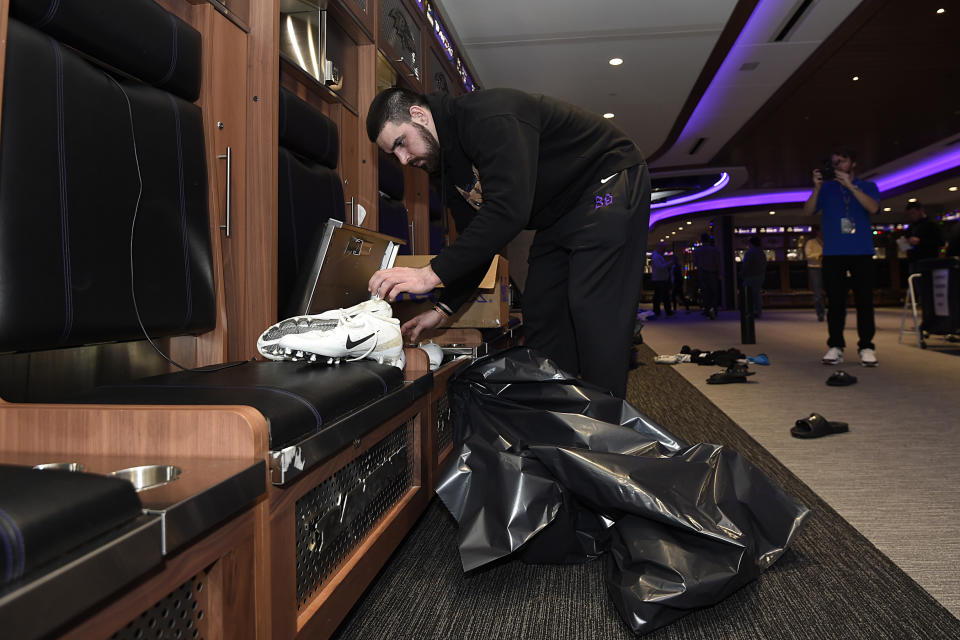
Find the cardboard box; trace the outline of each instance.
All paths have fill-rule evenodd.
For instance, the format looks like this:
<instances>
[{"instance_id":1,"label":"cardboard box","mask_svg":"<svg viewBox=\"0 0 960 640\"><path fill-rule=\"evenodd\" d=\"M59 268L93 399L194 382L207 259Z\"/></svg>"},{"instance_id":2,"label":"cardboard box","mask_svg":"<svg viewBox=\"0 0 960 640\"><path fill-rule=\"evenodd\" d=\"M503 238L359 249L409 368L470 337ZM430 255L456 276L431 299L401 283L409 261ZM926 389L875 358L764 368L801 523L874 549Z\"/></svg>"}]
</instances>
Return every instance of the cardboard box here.
<instances>
[{"instance_id":1,"label":"cardboard box","mask_svg":"<svg viewBox=\"0 0 960 640\"><path fill-rule=\"evenodd\" d=\"M499 255L494 257L472 301L465 303L452 317L449 327L464 328L476 328L507 327L509 322L509 271L507 259ZM425 294L415 294L401 293L393 304L394 314L402 323L422 312L431 309L439 299L439 288ZM430 255L397 255L393 266L419 268L428 265L434 256Z\"/></svg>"}]
</instances>

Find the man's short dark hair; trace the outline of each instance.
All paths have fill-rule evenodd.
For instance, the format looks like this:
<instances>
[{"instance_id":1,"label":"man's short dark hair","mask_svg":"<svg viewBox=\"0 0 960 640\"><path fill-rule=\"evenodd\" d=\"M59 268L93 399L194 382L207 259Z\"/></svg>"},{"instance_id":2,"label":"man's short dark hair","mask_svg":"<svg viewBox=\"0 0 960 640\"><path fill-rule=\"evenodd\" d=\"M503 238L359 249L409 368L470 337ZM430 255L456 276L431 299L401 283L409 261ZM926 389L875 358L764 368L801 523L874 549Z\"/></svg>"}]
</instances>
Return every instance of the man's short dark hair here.
<instances>
[{"instance_id":1,"label":"man's short dark hair","mask_svg":"<svg viewBox=\"0 0 960 640\"><path fill-rule=\"evenodd\" d=\"M376 96L369 107L366 122L368 136L372 143L376 141L387 122L398 124L411 121L410 108L415 105L429 108L425 96L399 87L392 87L381 92Z\"/></svg>"},{"instance_id":2,"label":"man's short dark hair","mask_svg":"<svg viewBox=\"0 0 960 640\"><path fill-rule=\"evenodd\" d=\"M749 243L754 246L759 247L761 246L762 242L761 237L758 235L754 235L749 238Z\"/></svg>"},{"instance_id":3,"label":"man's short dark hair","mask_svg":"<svg viewBox=\"0 0 960 640\"><path fill-rule=\"evenodd\" d=\"M849 158L852 162L856 162L857 158L856 151L852 148L848 146L844 145L834 145L831 151L831 155L837 155L843 157Z\"/></svg>"},{"instance_id":4,"label":"man's short dark hair","mask_svg":"<svg viewBox=\"0 0 960 640\"><path fill-rule=\"evenodd\" d=\"M923 210L924 208L922 203L918 201L910 202L906 205L905 210L908 211L915 209L919 210Z\"/></svg>"}]
</instances>

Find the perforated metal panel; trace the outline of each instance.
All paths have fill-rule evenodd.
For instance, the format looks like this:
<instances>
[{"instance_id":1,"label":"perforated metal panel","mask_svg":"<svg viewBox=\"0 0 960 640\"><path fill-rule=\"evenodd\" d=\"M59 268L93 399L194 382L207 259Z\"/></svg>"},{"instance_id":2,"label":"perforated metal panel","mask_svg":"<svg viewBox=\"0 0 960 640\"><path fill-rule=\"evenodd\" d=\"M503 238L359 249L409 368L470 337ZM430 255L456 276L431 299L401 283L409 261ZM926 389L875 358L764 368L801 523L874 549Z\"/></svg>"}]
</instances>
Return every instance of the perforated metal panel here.
<instances>
[{"instance_id":1,"label":"perforated metal panel","mask_svg":"<svg viewBox=\"0 0 960 640\"><path fill-rule=\"evenodd\" d=\"M438 399L436 407L437 425L437 450L438 454L452 444L453 437L452 420L452 415L448 395L444 394Z\"/></svg>"},{"instance_id":2,"label":"perforated metal panel","mask_svg":"<svg viewBox=\"0 0 960 640\"><path fill-rule=\"evenodd\" d=\"M378 443L299 499L296 504L296 568L298 609L307 603L313 594L319 590L389 509L393 507L412 486L414 457L414 420L410 420L399 427Z\"/></svg>"},{"instance_id":3,"label":"perforated metal panel","mask_svg":"<svg viewBox=\"0 0 960 640\"><path fill-rule=\"evenodd\" d=\"M199 574L183 584L111 636L111 640L189 640L202 638L204 613L201 594L205 588L205 574Z\"/></svg>"}]
</instances>

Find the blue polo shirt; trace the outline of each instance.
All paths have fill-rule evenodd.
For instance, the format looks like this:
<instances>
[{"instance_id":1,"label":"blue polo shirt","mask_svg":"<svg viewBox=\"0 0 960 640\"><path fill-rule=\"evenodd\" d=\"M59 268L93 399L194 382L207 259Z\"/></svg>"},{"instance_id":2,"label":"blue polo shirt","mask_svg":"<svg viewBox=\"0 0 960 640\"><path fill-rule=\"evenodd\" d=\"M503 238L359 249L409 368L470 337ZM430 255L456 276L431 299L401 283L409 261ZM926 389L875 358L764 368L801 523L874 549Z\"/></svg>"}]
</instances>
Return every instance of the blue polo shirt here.
<instances>
[{"instance_id":1,"label":"blue polo shirt","mask_svg":"<svg viewBox=\"0 0 960 640\"><path fill-rule=\"evenodd\" d=\"M832 180L824 182L818 195L816 209L822 212L823 255L874 255L874 249L870 215L853 195L837 182ZM879 203L880 199L878 187L875 183L855 178L853 184ZM841 219L846 216L853 220L855 227L855 234L843 234L841 228Z\"/></svg>"}]
</instances>

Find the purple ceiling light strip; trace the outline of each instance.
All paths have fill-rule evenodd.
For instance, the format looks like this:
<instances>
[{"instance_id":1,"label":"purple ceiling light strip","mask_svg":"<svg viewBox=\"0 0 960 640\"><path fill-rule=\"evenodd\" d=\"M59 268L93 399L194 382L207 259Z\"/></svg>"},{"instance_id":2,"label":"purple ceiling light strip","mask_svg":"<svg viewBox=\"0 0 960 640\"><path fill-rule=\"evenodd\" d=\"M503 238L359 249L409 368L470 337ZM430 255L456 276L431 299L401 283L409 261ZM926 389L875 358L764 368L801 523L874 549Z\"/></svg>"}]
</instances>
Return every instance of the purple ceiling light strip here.
<instances>
[{"instance_id":1,"label":"purple ceiling light strip","mask_svg":"<svg viewBox=\"0 0 960 640\"><path fill-rule=\"evenodd\" d=\"M651 204L651 209L655 209L669 206L673 206L684 203L704 198L723 189L730 181L728 172L722 172L719 180L712 186L702 191L657 203Z\"/></svg>"},{"instance_id":2,"label":"purple ceiling light strip","mask_svg":"<svg viewBox=\"0 0 960 640\"><path fill-rule=\"evenodd\" d=\"M785 191L769 192L763 194L723 198L668 208L650 216L650 226L664 219L686 214L719 209L754 207L764 205L799 203L806 201L811 194L811 190L795 191ZM885 175L878 176L874 179L881 193L906 185L960 166L960 149L951 149Z\"/></svg>"},{"instance_id":3,"label":"purple ceiling light strip","mask_svg":"<svg viewBox=\"0 0 960 640\"><path fill-rule=\"evenodd\" d=\"M711 121L723 115L719 106L730 102L737 90L734 80L744 59L740 51L757 43L763 43L766 39L763 31L768 28L778 12L783 10L783 3L770 0L760 0L701 98L678 138L675 146L701 137Z\"/></svg>"},{"instance_id":4,"label":"purple ceiling light strip","mask_svg":"<svg viewBox=\"0 0 960 640\"><path fill-rule=\"evenodd\" d=\"M746 208L765 205L784 203L805 202L812 192L810 189L803 191L789 191L775 192L753 195L731 197L693 203L675 207L658 212L650 216L650 226L665 219L686 214L719 209L736 208Z\"/></svg>"},{"instance_id":5,"label":"purple ceiling light strip","mask_svg":"<svg viewBox=\"0 0 960 640\"><path fill-rule=\"evenodd\" d=\"M881 193L960 166L960 149L951 149L917 162L909 166L891 173L874 179Z\"/></svg>"},{"instance_id":6,"label":"purple ceiling light strip","mask_svg":"<svg viewBox=\"0 0 960 640\"><path fill-rule=\"evenodd\" d=\"M760 0L682 131L676 144L696 138L710 120L723 111L717 107L723 104L734 89L732 80L737 73L742 60L737 48L750 46L751 42L763 42L762 29L766 28L780 7L779 3L769 0ZM762 194L728 197L676 206L681 199L651 205L651 209L666 207L650 215L650 226L666 219L687 214L720 209L757 207L767 205L801 203L809 199L812 189L767 192ZM906 185L960 166L960 149L950 149L888 174L873 178L881 193ZM693 194L698 198L705 198L707 194Z\"/></svg>"}]
</instances>

